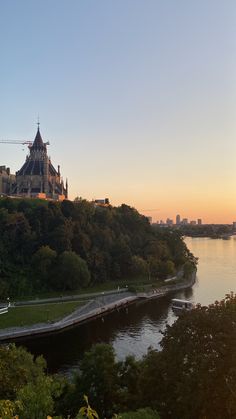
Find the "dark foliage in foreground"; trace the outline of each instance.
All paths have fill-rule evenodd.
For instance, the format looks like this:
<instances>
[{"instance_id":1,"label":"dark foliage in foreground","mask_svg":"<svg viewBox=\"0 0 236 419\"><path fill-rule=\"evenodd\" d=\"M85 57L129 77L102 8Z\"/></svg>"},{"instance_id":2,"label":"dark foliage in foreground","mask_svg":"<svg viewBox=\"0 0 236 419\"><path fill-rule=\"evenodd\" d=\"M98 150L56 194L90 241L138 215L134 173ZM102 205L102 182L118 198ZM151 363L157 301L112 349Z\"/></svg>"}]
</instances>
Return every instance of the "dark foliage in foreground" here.
<instances>
[{"instance_id":1,"label":"dark foliage in foreground","mask_svg":"<svg viewBox=\"0 0 236 419\"><path fill-rule=\"evenodd\" d=\"M162 419L223 419L229 419L236 418L236 296L229 295L222 301L206 307L199 306L190 312L183 313L175 323L167 328L162 341L162 351L149 350L147 354L140 362L129 356L123 363L115 363L114 354L111 348L107 348L102 345L94 347L83 359L81 371L75 383L75 394L82 396L84 392L88 395L94 405L101 414L109 413L114 409L119 412L137 409L148 406L159 412ZM106 364L106 368L100 367ZM100 384L104 382L108 386Z\"/></svg>"},{"instance_id":2,"label":"dark foliage in foreground","mask_svg":"<svg viewBox=\"0 0 236 419\"><path fill-rule=\"evenodd\" d=\"M109 280L115 280L135 276L162 278L174 274L177 269L187 263L195 263L194 259L189 253L179 233L175 232L155 232L151 227L145 217L140 215L136 210L125 205L115 208L110 206L106 208L98 207L84 200L58 202L27 199L13 199L5 198L0 200L0 297L29 294L39 291L59 290L60 291L77 289L84 286L97 284Z\"/></svg>"},{"instance_id":3,"label":"dark foliage in foreground","mask_svg":"<svg viewBox=\"0 0 236 419\"><path fill-rule=\"evenodd\" d=\"M140 383L143 393L143 404L158 408L162 418L197 419L203 418L208 419L236 418L236 297L232 294L221 301L206 307L200 305L195 309L180 316L173 326L168 326L162 341L162 351L158 353L152 350L148 353L143 362Z\"/></svg>"},{"instance_id":4,"label":"dark foliage in foreground","mask_svg":"<svg viewBox=\"0 0 236 419\"><path fill-rule=\"evenodd\" d=\"M112 347L104 344L97 345L85 354L80 366L80 370L72 382L62 378L47 376L43 369L44 365L40 359L33 363L32 357L22 349L12 346L0 348L0 370L2 379L0 384L0 400L8 398L12 403L19 402L15 408L16 412L23 412L24 419L40 418L39 413L57 415L61 418L75 418L83 402L83 394L88 395L90 404L99 414L100 418L111 418L114 413L118 413L125 418L129 418L128 414L122 415L123 412L137 411L129 415L132 418L154 418L159 416L154 412L159 412L161 419L236 419L236 296L230 294L222 301L206 307L198 307L190 312L184 313L172 326L168 327L164 335L161 352L150 350L142 360L138 361L129 356L122 362L117 362Z\"/></svg>"}]
</instances>

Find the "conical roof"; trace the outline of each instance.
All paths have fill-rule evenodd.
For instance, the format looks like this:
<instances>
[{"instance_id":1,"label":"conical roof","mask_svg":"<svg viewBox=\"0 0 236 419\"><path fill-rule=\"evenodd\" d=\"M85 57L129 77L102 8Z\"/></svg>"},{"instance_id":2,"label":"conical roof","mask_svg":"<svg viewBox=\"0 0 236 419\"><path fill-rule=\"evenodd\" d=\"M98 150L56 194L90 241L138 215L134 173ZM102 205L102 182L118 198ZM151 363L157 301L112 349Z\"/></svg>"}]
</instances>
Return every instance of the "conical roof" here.
<instances>
[{"instance_id":1,"label":"conical roof","mask_svg":"<svg viewBox=\"0 0 236 419\"><path fill-rule=\"evenodd\" d=\"M39 148L44 147L44 144L40 133L39 126L37 132L37 133L33 143L32 148Z\"/></svg>"}]
</instances>

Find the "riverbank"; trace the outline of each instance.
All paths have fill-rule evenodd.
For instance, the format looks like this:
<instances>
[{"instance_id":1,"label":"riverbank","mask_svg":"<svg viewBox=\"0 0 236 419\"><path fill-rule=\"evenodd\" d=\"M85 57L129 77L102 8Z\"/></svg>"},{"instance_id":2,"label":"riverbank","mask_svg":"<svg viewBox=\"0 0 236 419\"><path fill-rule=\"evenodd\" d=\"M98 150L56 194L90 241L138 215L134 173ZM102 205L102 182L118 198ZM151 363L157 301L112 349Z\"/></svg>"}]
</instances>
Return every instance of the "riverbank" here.
<instances>
[{"instance_id":1,"label":"riverbank","mask_svg":"<svg viewBox=\"0 0 236 419\"><path fill-rule=\"evenodd\" d=\"M75 327L101 317L103 317L116 310L125 309L130 305L142 300L146 300L147 301L151 299L163 297L170 293L187 288L192 287L196 279L196 271L190 275L188 279L180 283L164 286L146 293L132 293L125 290L113 292L108 294L102 293L102 294L76 310L71 314L58 321L54 322L37 324L30 326L9 328L0 331L0 342L9 341L42 336L42 335L59 333L67 329Z\"/></svg>"},{"instance_id":2,"label":"riverbank","mask_svg":"<svg viewBox=\"0 0 236 419\"><path fill-rule=\"evenodd\" d=\"M16 306L11 306L4 309L0 309L4 313L0 315L0 330L16 327L26 327L41 323L55 322L71 314L80 307L81 307L89 301L81 300L80 301L58 302L51 303L51 302L30 305Z\"/></svg>"}]
</instances>

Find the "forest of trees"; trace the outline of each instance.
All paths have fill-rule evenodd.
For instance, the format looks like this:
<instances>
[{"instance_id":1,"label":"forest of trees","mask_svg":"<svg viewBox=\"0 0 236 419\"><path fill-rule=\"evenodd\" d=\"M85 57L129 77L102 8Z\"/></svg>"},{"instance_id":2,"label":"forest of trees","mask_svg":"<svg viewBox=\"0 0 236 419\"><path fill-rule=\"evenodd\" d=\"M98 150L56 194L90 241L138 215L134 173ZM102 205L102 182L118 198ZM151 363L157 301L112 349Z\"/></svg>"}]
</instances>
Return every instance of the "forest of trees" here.
<instances>
[{"instance_id":1,"label":"forest of trees","mask_svg":"<svg viewBox=\"0 0 236 419\"><path fill-rule=\"evenodd\" d=\"M98 344L85 353L77 372L71 380L62 376L46 374L45 362L41 356L35 360L27 351L14 345L0 346L0 418L12 419L14 414L19 414L20 419L45 419L49 414L55 418L83 418L77 413L84 404L84 395L87 395L90 404L97 412L100 419L108 418L131 419L217 419L236 419L236 296L232 294L221 301L206 307L199 306L191 311L183 313L173 325L167 327L161 344L162 351L151 350L140 360L136 360L133 356L129 356L123 361L117 361L112 347L105 344Z\"/></svg>"},{"instance_id":2,"label":"forest of trees","mask_svg":"<svg viewBox=\"0 0 236 419\"><path fill-rule=\"evenodd\" d=\"M183 235L193 237L210 237L214 239L227 235L234 233L234 229L232 225L220 224L212 224L194 225L189 224L185 225L177 226Z\"/></svg>"},{"instance_id":3,"label":"forest of trees","mask_svg":"<svg viewBox=\"0 0 236 419\"><path fill-rule=\"evenodd\" d=\"M57 291L73 290L111 280L118 280L129 277L164 278L175 273L178 268L184 266L194 265L196 261L186 247L179 232L161 231L155 231L144 216L140 215L136 210L124 204L119 207L97 207L85 200L78 199L74 202L66 201L61 202L25 199L0 198L0 298L32 294L38 291Z\"/></svg>"}]
</instances>

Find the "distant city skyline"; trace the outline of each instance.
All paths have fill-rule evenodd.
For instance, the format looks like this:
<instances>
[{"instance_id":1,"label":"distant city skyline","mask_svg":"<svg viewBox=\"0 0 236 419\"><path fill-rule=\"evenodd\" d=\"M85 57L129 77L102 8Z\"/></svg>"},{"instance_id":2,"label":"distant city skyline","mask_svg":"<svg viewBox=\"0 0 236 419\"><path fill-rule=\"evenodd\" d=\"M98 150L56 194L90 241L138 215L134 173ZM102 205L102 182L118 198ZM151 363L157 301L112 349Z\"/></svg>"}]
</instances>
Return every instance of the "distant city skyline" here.
<instances>
[{"instance_id":1,"label":"distant city skyline","mask_svg":"<svg viewBox=\"0 0 236 419\"><path fill-rule=\"evenodd\" d=\"M230 223L236 219L236 139L235 109L236 97L236 36L235 31L236 3L232 1L211 0L164 2L160 0L80 1L53 0L37 2L33 0L13 0L0 3L0 44L1 52L0 85L1 96L0 111L0 140L34 140L38 114L43 138L50 141L48 152L61 167L62 172L69 182L69 199L81 196L89 200L109 197L112 205L128 204L155 221L179 213L193 220L201 217L205 223ZM1 154L0 165L9 166L13 174L24 163L27 149L21 146L0 144Z\"/></svg>"},{"instance_id":2,"label":"distant city skyline","mask_svg":"<svg viewBox=\"0 0 236 419\"><path fill-rule=\"evenodd\" d=\"M189 224L196 225L202 225L203 223L203 222L202 218L192 219L191 219L184 217L181 218L180 214L177 214L175 218L176 219L167 217L168 218L164 219L156 220L156 223L171 225L185 225ZM149 217L147 218L151 218L153 217ZM152 222L152 219L151 220Z\"/></svg>"}]
</instances>

